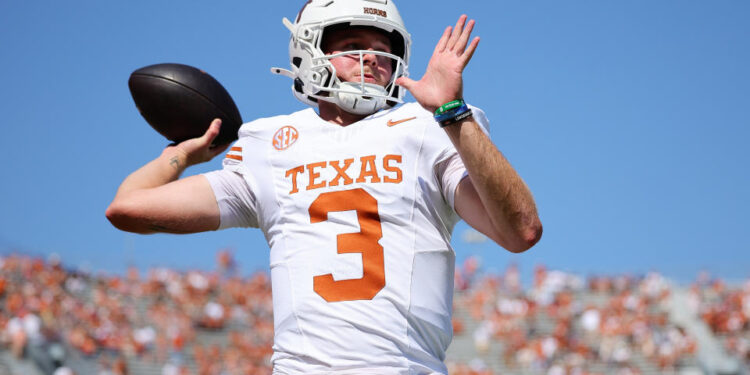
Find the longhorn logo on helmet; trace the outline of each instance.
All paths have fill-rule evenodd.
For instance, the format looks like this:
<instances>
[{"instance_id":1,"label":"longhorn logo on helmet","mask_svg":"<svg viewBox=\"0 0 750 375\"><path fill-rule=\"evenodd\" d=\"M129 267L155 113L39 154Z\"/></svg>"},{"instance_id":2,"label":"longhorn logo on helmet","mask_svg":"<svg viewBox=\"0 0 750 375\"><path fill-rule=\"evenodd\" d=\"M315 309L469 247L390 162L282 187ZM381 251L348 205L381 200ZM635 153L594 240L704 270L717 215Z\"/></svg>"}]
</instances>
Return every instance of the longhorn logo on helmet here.
<instances>
[{"instance_id":1,"label":"longhorn logo on helmet","mask_svg":"<svg viewBox=\"0 0 750 375\"><path fill-rule=\"evenodd\" d=\"M386 11L375 8L364 7L364 14L370 14L379 16L387 18L387 13Z\"/></svg>"}]
</instances>

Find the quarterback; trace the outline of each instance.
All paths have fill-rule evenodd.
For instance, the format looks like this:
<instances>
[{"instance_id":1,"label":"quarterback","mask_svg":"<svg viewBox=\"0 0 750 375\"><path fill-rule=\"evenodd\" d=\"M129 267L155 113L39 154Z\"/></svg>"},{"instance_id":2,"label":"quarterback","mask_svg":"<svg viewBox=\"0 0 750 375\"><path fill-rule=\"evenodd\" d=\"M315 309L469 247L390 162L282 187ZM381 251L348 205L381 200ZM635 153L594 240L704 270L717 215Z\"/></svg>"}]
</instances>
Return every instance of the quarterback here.
<instances>
[{"instance_id":1,"label":"quarterback","mask_svg":"<svg viewBox=\"0 0 750 375\"><path fill-rule=\"evenodd\" d=\"M450 245L452 228L460 218L512 253L526 251L538 241L543 230L529 189L487 135L489 123L482 110L465 103L461 76L480 40L470 36L475 22L462 15L454 26L446 28L436 46L424 76L419 80L408 79L411 39L392 0L308 0L294 21L283 20L290 33L290 69L272 68L272 72L293 79L292 94L312 108L289 114L255 120L242 126L238 139L227 151L222 170L179 179L186 167L210 160L228 148L210 146L222 123L216 119L203 136L168 147L158 157L125 178L105 214L117 228L138 233L191 233L235 227L255 227L261 229L269 243L275 332L272 362L277 374L446 374L445 353L452 338L451 314L455 255ZM403 103L403 96L408 89L417 103Z\"/></svg>"}]
</instances>

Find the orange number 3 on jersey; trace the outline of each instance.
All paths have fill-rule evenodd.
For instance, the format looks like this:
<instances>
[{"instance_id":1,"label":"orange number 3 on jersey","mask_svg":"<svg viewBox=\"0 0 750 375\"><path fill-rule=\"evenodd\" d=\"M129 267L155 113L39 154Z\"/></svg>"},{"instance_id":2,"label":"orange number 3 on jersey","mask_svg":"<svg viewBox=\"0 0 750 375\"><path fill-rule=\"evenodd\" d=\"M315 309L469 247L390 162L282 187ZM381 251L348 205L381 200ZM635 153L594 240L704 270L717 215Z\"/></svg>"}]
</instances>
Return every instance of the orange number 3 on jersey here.
<instances>
[{"instance_id":1,"label":"orange number 3 on jersey","mask_svg":"<svg viewBox=\"0 0 750 375\"><path fill-rule=\"evenodd\" d=\"M313 277L314 291L329 302L334 302L358 300L371 300L385 285L384 260L383 248L378 242L382 237L382 229L377 200L363 189L359 189L322 193L311 205L309 209L311 223L319 223L327 220L329 212L356 210L361 232L337 234L337 253L362 253L363 278L334 281L332 273Z\"/></svg>"}]
</instances>

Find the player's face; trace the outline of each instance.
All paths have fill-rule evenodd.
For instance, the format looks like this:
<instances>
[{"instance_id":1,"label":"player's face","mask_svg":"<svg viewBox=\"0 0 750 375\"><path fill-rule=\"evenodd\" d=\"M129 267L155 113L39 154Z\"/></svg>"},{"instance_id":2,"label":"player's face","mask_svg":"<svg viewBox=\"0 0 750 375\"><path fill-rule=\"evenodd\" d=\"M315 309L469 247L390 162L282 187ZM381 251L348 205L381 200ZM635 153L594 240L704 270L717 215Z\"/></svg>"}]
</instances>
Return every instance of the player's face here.
<instances>
[{"instance_id":1,"label":"player's face","mask_svg":"<svg viewBox=\"0 0 750 375\"><path fill-rule=\"evenodd\" d=\"M325 53L330 54L355 50L378 51L391 53L391 43L389 38L376 30L364 28L351 28L333 31L326 38ZM393 59L373 54L363 54L364 72L364 82L369 83L374 83L385 87L390 81L393 70L392 65ZM358 54L351 54L332 58L330 61L336 69L338 78L343 81L354 82L361 82L362 71L360 67L360 58Z\"/></svg>"}]
</instances>

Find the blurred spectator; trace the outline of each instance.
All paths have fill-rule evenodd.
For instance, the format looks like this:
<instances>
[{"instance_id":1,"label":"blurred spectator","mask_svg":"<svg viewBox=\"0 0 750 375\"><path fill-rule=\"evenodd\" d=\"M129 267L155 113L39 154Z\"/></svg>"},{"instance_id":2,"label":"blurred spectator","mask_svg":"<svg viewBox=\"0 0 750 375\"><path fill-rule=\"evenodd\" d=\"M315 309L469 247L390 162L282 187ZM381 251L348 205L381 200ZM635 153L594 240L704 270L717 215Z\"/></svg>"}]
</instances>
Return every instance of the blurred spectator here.
<instances>
[{"instance_id":1,"label":"blurred spectator","mask_svg":"<svg viewBox=\"0 0 750 375\"><path fill-rule=\"evenodd\" d=\"M54 371L53 375L76 375L75 373L72 369L62 366L64 367L59 367Z\"/></svg>"},{"instance_id":2,"label":"blurred spectator","mask_svg":"<svg viewBox=\"0 0 750 375\"><path fill-rule=\"evenodd\" d=\"M236 271L236 263L232 251L229 249L225 249L217 252L217 263L219 272L223 275L228 277L234 275Z\"/></svg>"}]
</instances>

